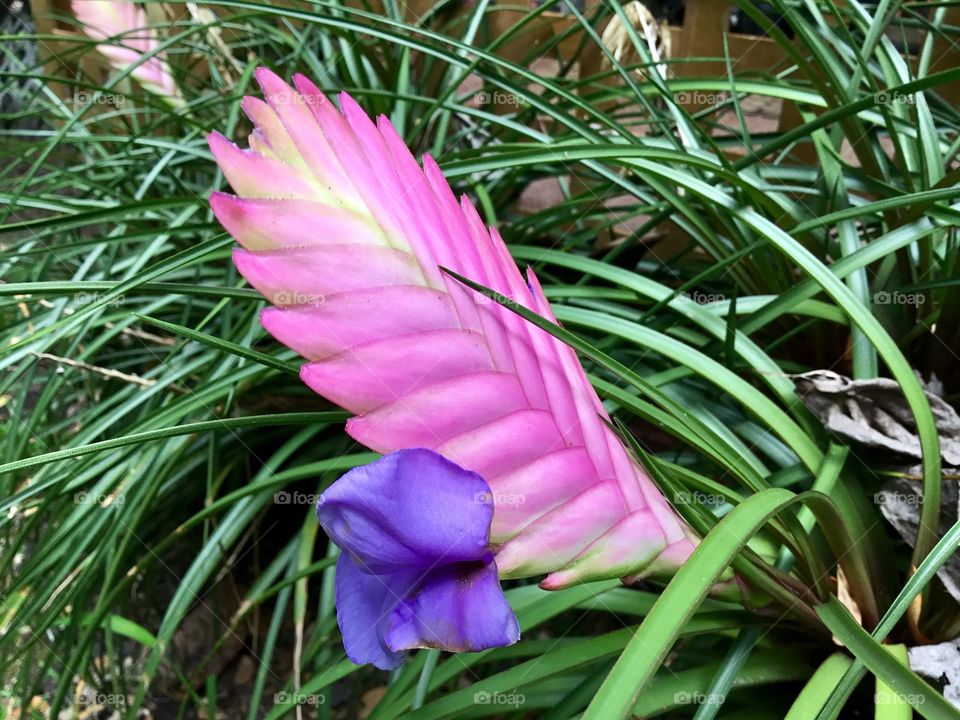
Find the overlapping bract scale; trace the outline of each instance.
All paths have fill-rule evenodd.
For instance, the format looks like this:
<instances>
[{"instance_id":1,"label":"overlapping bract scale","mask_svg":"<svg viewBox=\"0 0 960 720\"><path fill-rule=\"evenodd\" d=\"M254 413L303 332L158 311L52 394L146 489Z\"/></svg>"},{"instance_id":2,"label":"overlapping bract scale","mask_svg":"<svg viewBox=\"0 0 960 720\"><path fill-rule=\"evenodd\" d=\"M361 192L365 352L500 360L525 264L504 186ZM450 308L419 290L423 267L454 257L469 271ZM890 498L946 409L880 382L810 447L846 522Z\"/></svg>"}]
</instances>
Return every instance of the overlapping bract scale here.
<instances>
[{"instance_id":1,"label":"overlapping bract scale","mask_svg":"<svg viewBox=\"0 0 960 720\"><path fill-rule=\"evenodd\" d=\"M572 350L491 299L466 288L440 270L445 266L554 321L535 275L522 276L496 230L487 228L467 198L456 199L435 162L427 156L420 167L386 117L373 122L347 94L339 96L340 111L307 79L297 75L292 88L265 68L256 73L267 102L246 97L243 107L256 126L245 151L214 133L209 144L235 195L215 193L210 201L219 221L241 244L234 257L238 269L273 305L260 318L269 332L307 359L300 376L312 389L354 413L346 429L359 442L382 453L410 447L426 447L487 479L494 496L493 536L501 576L517 577L547 574L544 587L557 588L588 580L669 571L690 554L694 538L603 421L606 414Z\"/></svg>"}]
</instances>

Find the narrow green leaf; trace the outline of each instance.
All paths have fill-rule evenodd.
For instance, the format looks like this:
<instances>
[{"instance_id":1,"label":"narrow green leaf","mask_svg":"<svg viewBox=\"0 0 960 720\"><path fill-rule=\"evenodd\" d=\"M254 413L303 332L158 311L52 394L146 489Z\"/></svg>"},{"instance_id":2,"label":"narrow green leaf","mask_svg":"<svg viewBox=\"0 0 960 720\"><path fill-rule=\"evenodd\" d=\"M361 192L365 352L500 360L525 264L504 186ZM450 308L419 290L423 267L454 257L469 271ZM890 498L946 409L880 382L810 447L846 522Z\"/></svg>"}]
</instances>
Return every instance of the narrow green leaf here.
<instances>
[{"instance_id":1,"label":"narrow green leaf","mask_svg":"<svg viewBox=\"0 0 960 720\"><path fill-rule=\"evenodd\" d=\"M854 620L844 606L834 597L826 603L817 607L817 613L834 634L864 665L916 711L928 720L958 720L960 714L940 693L910 670L898 662L896 658Z\"/></svg>"}]
</instances>

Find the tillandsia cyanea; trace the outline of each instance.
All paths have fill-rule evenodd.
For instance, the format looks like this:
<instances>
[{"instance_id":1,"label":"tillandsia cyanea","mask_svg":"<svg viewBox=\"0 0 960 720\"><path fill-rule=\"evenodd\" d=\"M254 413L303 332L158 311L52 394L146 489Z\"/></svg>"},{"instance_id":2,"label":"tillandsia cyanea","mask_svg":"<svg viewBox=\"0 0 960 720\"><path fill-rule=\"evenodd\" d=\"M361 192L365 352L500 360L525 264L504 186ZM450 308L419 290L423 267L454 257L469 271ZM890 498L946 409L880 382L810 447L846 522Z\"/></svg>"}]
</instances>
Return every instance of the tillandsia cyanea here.
<instances>
[{"instance_id":1,"label":"tillandsia cyanea","mask_svg":"<svg viewBox=\"0 0 960 720\"><path fill-rule=\"evenodd\" d=\"M239 272L274 305L262 312L261 323L275 337L307 359L300 376L313 390L354 413L346 432L378 452L396 454L345 475L326 492L317 509L321 523L346 556L337 571L338 618L351 659L391 668L402 650L413 647L475 650L516 641L515 625L498 623L499 635L463 632L462 624L490 589L491 567L506 579L546 575L541 587L558 589L586 581L668 574L688 557L697 540L605 422L608 417L572 349L485 295L468 288L441 270L445 267L555 322L534 272L523 277L496 229L486 227L466 196L457 201L436 163L427 155L421 168L387 118L372 121L349 95L339 95L339 110L305 76L294 77L294 89L263 67L255 73L267 101L245 96L242 107L255 126L245 151L215 132L208 138L214 156L235 194L213 193L210 203L219 221L240 244L233 257ZM489 563L478 547L463 566L452 525L469 537L486 522L485 547L495 551ZM460 577L459 591L438 602L429 581L434 567ZM411 534L417 562L393 562L372 554L377 543L399 551L407 546ZM376 646L358 650L356 621L376 628ZM409 484L411 493L397 509L385 488ZM420 569L418 579L384 580L384 572L394 566L397 572ZM463 501L481 484L494 505ZM401 626L399 616L418 616ZM438 491L444 483L463 487ZM413 479L425 474L421 488Z\"/></svg>"},{"instance_id":2,"label":"tillandsia cyanea","mask_svg":"<svg viewBox=\"0 0 960 720\"><path fill-rule=\"evenodd\" d=\"M131 74L143 87L172 105L179 106L184 102L162 51L157 51L159 44L156 33L149 25L147 15L143 8L133 2L121 2L114 0L73 0L72 7L74 14L88 36L97 41L111 41L98 44L97 49L116 68L122 70L132 67Z\"/></svg>"}]
</instances>

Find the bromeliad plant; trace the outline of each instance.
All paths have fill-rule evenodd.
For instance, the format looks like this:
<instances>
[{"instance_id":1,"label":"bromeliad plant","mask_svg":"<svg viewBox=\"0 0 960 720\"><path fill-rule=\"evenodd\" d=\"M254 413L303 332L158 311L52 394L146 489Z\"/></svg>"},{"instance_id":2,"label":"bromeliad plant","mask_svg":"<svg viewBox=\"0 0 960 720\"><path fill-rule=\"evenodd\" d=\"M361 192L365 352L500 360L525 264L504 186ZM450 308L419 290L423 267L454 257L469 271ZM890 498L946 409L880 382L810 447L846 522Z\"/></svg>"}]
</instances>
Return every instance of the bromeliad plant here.
<instances>
[{"instance_id":1,"label":"bromeliad plant","mask_svg":"<svg viewBox=\"0 0 960 720\"><path fill-rule=\"evenodd\" d=\"M425 475L444 458L489 483L494 511L491 525L486 504L444 503L444 494L477 495L477 488L450 471L444 481L455 487L393 511L390 494L372 492L345 518L319 504L321 523L348 554L338 567L337 597L357 594L361 573L377 574L346 534L380 537L374 530L389 517L393 534L408 525L429 559L458 553L438 526L450 522L488 528L485 543L496 543L496 568L505 577L547 576L540 586L555 590L580 582L667 574L690 556L692 535L606 423L607 415L571 349L485 295L478 294L444 272L444 268L467 275L514 304L554 320L533 271L524 281L497 231L486 227L466 197L457 202L435 162L427 155L421 170L387 117L374 124L347 94L340 95L341 112L304 76L295 77L296 91L263 67L255 73L268 102L246 97L242 105L256 126L246 152L214 133L209 144L236 196L217 193L210 200L219 221L243 246L233 257L242 275L277 307L263 311L260 319L270 333L308 359L300 377L314 390L356 414L346 425L349 435L379 452L408 453L376 466L380 482L406 485L421 461ZM411 646L484 649L460 639L465 606L475 600L464 593L460 604L425 603L421 625L451 627L451 636L382 641L392 654ZM353 632L347 609L339 615L345 639ZM337 483L342 487L369 476L355 471ZM512 627L491 644L506 644L517 639ZM370 652L350 655L370 662ZM358 625L370 626L366 612ZM370 602L383 605L381 592ZM429 448L410 455L409 448Z\"/></svg>"}]
</instances>

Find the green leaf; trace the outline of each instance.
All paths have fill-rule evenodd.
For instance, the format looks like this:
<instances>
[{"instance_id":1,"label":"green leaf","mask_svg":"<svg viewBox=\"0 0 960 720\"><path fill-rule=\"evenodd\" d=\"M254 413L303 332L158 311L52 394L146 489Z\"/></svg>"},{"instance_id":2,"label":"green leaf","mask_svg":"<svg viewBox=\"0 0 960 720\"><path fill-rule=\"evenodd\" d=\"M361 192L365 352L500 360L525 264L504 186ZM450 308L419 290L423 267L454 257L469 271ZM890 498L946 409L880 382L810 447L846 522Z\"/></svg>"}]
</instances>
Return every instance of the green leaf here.
<instances>
[{"instance_id":1,"label":"green leaf","mask_svg":"<svg viewBox=\"0 0 960 720\"><path fill-rule=\"evenodd\" d=\"M899 662L889 651L863 629L836 598L832 598L826 603L817 607L817 612L834 635L879 679L917 712L929 720L956 720L960 714L940 693Z\"/></svg>"},{"instance_id":2,"label":"green leaf","mask_svg":"<svg viewBox=\"0 0 960 720\"><path fill-rule=\"evenodd\" d=\"M825 660L811 677L793 703L785 720L807 720L816 716L817 712L821 709L847 669L851 666L852 662L848 656L836 652Z\"/></svg>"},{"instance_id":3,"label":"green leaf","mask_svg":"<svg viewBox=\"0 0 960 720\"><path fill-rule=\"evenodd\" d=\"M776 514L793 503L805 499L786 490L771 488L746 499L723 518L702 541L670 582L623 652L584 715L584 720L626 717L633 706L669 653L683 626L706 596L712 586L752 536Z\"/></svg>"}]
</instances>

